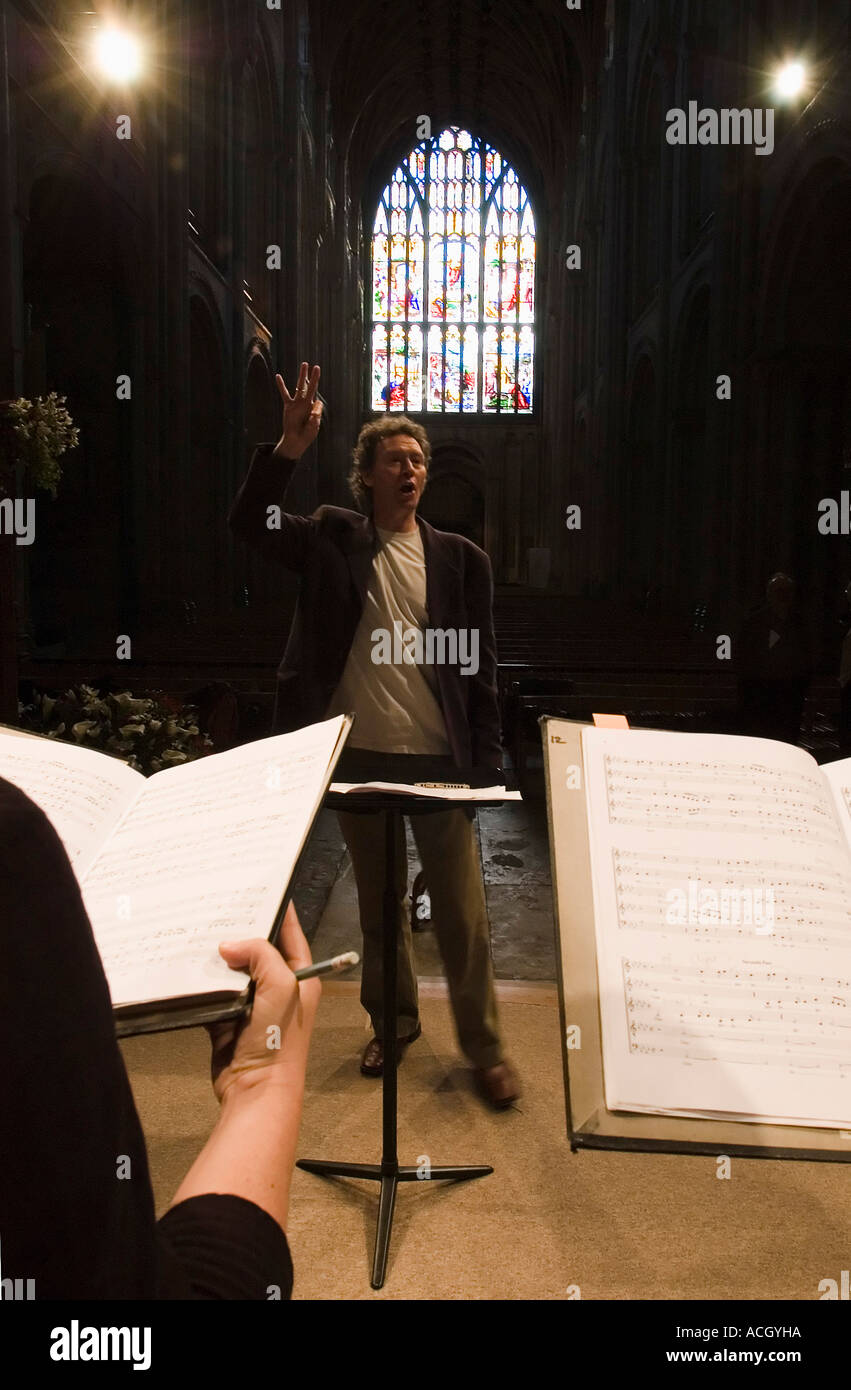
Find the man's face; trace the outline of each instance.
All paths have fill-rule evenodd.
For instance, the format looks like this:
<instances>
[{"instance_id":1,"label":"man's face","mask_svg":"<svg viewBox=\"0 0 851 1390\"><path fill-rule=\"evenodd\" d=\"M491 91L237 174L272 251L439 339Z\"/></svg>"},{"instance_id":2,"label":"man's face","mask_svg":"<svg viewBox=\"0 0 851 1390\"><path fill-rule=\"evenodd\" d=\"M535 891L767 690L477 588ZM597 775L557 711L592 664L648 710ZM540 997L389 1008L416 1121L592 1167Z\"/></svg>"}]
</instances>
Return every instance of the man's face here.
<instances>
[{"instance_id":1,"label":"man's face","mask_svg":"<svg viewBox=\"0 0 851 1390\"><path fill-rule=\"evenodd\" d=\"M415 512L426 483L427 471L423 452L418 442L410 436L401 434L383 437L377 444L372 472L364 474L363 481L372 491L373 509L383 513L403 507L411 513Z\"/></svg>"}]
</instances>

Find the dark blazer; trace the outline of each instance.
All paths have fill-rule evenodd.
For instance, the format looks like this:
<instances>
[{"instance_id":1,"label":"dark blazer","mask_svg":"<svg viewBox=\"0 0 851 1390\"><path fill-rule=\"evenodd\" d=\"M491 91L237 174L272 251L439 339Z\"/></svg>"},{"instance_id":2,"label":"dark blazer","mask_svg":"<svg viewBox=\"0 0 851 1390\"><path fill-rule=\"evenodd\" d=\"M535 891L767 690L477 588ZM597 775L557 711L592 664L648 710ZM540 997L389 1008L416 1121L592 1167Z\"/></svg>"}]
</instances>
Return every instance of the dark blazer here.
<instances>
[{"instance_id":1,"label":"dark blazer","mask_svg":"<svg viewBox=\"0 0 851 1390\"><path fill-rule=\"evenodd\" d=\"M300 592L288 643L279 668L274 723L276 731L321 721L342 675L363 609L377 543L372 519L356 511L325 505L308 517L282 513L280 530L267 528L267 507L281 505L296 465L293 461L272 457L273 443L257 445L246 477L229 511L230 529L266 555L301 576ZM426 604L431 628L479 629L479 669L475 675L462 675L460 666L436 665L439 697L454 761L460 767L501 768L497 684L497 663L492 611L493 583L488 555L464 537L436 530L418 517L426 569Z\"/></svg>"}]
</instances>

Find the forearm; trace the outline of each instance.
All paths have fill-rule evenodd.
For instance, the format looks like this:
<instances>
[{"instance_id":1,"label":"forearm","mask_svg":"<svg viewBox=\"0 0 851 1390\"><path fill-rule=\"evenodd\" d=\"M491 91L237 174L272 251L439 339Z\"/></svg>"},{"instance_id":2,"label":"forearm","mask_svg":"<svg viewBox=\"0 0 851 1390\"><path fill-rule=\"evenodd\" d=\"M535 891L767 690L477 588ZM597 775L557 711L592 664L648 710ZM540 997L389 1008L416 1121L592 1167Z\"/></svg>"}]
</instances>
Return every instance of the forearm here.
<instances>
[{"instance_id":1,"label":"forearm","mask_svg":"<svg viewBox=\"0 0 851 1390\"><path fill-rule=\"evenodd\" d=\"M232 1089L224 1098L217 1124L206 1144L180 1185L171 1206L188 1198L210 1193L232 1194L253 1202L267 1212L285 1232L287 1223L289 1195L302 1109L304 1084L297 1076L289 1075L283 1080L271 1078L244 1090Z\"/></svg>"},{"instance_id":2,"label":"forearm","mask_svg":"<svg viewBox=\"0 0 851 1390\"><path fill-rule=\"evenodd\" d=\"M298 572L303 569L315 530L315 522L309 518L287 513L283 504L298 462L297 458L278 452L278 446L258 445L251 459L247 474L229 510L228 524L233 533L267 555L272 560Z\"/></svg>"},{"instance_id":3,"label":"forearm","mask_svg":"<svg viewBox=\"0 0 851 1390\"><path fill-rule=\"evenodd\" d=\"M290 452L281 439L272 451L272 456L279 459L286 460L293 463L297 462L301 455L301 452Z\"/></svg>"},{"instance_id":4,"label":"forearm","mask_svg":"<svg viewBox=\"0 0 851 1390\"><path fill-rule=\"evenodd\" d=\"M253 529L257 526L258 514L264 529L266 520L266 507L273 503L280 503L285 496L297 464L297 459L282 456L278 451L278 446L265 443L257 445L251 457L246 475L231 505L228 516L228 524L236 531Z\"/></svg>"}]
</instances>

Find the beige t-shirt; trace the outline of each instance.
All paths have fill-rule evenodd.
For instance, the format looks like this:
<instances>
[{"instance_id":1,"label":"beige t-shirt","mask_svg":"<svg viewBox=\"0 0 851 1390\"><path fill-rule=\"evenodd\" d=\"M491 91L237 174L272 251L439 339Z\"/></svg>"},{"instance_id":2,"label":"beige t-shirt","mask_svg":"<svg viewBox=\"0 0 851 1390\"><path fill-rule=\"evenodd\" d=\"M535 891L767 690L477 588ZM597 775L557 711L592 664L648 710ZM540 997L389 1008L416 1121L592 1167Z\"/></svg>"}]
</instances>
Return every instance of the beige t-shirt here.
<instances>
[{"instance_id":1,"label":"beige t-shirt","mask_svg":"<svg viewBox=\"0 0 851 1390\"><path fill-rule=\"evenodd\" d=\"M425 558L419 527L411 532L394 532L376 528L381 545L373 562L364 608L341 679L329 705L327 716L352 712L357 716L346 746L385 752L446 756L451 753L442 712L438 700L435 668L405 658L414 657L413 631L427 629Z\"/></svg>"}]
</instances>

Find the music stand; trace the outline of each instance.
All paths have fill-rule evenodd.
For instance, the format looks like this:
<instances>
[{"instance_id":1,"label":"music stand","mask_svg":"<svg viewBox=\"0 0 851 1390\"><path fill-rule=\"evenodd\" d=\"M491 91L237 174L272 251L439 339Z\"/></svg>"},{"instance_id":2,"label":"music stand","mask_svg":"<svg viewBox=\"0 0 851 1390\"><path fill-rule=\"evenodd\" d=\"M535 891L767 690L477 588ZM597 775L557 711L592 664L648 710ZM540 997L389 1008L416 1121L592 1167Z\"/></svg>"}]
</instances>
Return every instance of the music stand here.
<instances>
[{"instance_id":1,"label":"music stand","mask_svg":"<svg viewBox=\"0 0 851 1390\"><path fill-rule=\"evenodd\" d=\"M380 1181L379 1207L371 1286L377 1290L384 1285L397 1186L401 1182L420 1180L465 1180L492 1174L493 1168L487 1165L454 1165L434 1166L426 1173L414 1166L399 1166L397 1150L397 921L395 889L397 816L423 814L463 807L477 808L502 804L502 799L461 801L385 792L341 793L328 791L324 803L329 809L353 812L383 812L385 817L385 875L383 917L384 1052L382 1110L382 1155L380 1163L371 1164L324 1160L298 1159L296 1166L305 1171L324 1176L338 1176Z\"/></svg>"}]
</instances>

